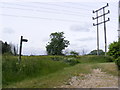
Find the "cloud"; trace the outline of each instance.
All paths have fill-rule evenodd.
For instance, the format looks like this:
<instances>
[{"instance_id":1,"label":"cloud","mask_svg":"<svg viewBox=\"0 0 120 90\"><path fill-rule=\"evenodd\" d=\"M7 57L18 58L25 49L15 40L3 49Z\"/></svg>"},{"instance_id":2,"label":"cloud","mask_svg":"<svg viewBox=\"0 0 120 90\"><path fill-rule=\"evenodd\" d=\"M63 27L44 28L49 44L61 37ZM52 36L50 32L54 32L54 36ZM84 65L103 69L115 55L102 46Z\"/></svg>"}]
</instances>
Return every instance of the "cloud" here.
<instances>
[{"instance_id":1,"label":"cloud","mask_svg":"<svg viewBox=\"0 0 120 90\"><path fill-rule=\"evenodd\" d=\"M46 42L51 41L47 38L45 38L41 41Z\"/></svg>"},{"instance_id":2,"label":"cloud","mask_svg":"<svg viewBox=\"0 0 120 90\"><path fill-rule=\"evenodd\" d=\"M88 24L86 23L82 25L72 25L70 28L71 31L76 31L85 32L89 32L91 30L88 28L92 27Z\"/></svg>"},{"instance_id":3,"label":"cloud","mask_svg":"<svg viewBox=\"0 0 120 90\"><path fill-rule=\"evenodd\" d=\"M94 37L90 37L86 38L76 39L78 41L87 41L96 40L96 38Z\"/></svg>"},{"instance_id":4,"label":"cloud","mask_svg":"<svg viewBox=\"0 0 120 90\"><path fill-rule=\"evenodd\" d=\"M11 28L4 28L2 32L6 34L12 34L16 32Z\"/></svg>"}]
</instances>

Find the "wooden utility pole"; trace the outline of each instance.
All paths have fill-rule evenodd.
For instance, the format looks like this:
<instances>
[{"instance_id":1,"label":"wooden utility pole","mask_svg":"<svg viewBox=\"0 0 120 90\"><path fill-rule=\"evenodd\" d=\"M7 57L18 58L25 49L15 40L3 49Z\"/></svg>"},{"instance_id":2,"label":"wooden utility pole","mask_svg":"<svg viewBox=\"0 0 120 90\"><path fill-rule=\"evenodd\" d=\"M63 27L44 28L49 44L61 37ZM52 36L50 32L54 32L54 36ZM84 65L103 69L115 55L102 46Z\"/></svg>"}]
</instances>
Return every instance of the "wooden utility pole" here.
<instances>
[{"instance_id":1,"label":"wooden utility pole","mask_svg":"<svg viewBox=\"0 0 120 90\"><path fill-rule=\"evenodd\" d=\"M98 25L97 25L97 55L99 55L99 28ZM98 12L96 12L96 17L98 17ZM98 18L96 18L97 19L97 24L98 24ZM95 26L95 24L93 23L93 26ZM93 17L93 20L96 19ZM94 14L95 12L93 11Z\"/></svg>"},{"instance_id":2,"label":"wooden utility pole","mask_svg":"<svg viewBox=\"0 0 120 90\"><path fill-rule=\"evenodd\" d=\"M107 43L106 30L106 22L110 21L110 19L109 17L106 21L105 16L106 15L110 13L109 9L107 13L105 13L105 8L109 6L107 2L107 5L95 11L93 9L93 13L96 13L96 17L94 18L93 16L93 20L97 19L97 24L94 24L93 22L93 26L97 26L97 55L99 55L99 38L98 25L105 23L104 24L104 30L105 44L105 55L106 57L107 49ZM103 10L103 14L98 16L98 12L101 10ZM103 17L103 21L102 22L98 22L98 19L101 17Z\"/></svg>"},{"instance_id":3,"label":"wooden utility pole","mask_svg":"<svg viewBox=\"0 0 120 90\"><path fill-rule=\"evenodd\" d=\"M119 0L118 5L118 41L120 41L120 0Z\"/></svg>"},{"instance_id":4,"label":"wooden utility pole","mask_svg":"<svg viewBox=\"0 0 120 90\"><path fill-rule=\"evenodd\" d=\"M21 56L22 48L22 42L27 42L28 40L27 39L23 39L23 36L21 36L20 43L19 56L18 61L20 65L21 60Z\"/></svg>"}]
</instances>

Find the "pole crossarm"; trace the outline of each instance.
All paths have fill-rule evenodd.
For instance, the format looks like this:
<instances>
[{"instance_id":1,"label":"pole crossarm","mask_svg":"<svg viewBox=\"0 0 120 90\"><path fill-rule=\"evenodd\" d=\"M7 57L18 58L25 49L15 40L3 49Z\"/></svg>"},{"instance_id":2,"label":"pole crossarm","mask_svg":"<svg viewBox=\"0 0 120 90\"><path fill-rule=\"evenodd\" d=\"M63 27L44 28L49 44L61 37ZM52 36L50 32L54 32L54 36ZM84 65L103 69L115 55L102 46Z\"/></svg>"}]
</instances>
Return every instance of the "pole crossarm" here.
<instances>
[{"instance_id":1,"label":"pole crossarm","mask_svg":"<svg viewBox=\"0 0 120 90\"><path fill-rule=\"evenodd\" d=\"M105 23L111 20L110 19L109 17L107 20L96 24L94 23L93 22L93 26L99 25L103 23Z\"/></svg>"},{"instance_id":2,"label":"pole crossarm","mask_svg":"<svg viewBox=\"0 0 120 90\"><path fill-rule=\"evenodd\" d=\"M98 18L108 14L110 13L109 9L108 12L99 16L95 17L96 18L92 17L94 19L92 20L98 19Z\"/></svg>"},{"instance_id":3,"label":"pole crossarm","mask_svg":"<svg viewBox=\"0 0 120 90\"><path fill-rule=\"evenodd\" d=\"M107 2L107 5L99 9L94 11L93 9L93 13L97 12L103 9L104 8L109 6Z\"/></svg>"}]
</instances>

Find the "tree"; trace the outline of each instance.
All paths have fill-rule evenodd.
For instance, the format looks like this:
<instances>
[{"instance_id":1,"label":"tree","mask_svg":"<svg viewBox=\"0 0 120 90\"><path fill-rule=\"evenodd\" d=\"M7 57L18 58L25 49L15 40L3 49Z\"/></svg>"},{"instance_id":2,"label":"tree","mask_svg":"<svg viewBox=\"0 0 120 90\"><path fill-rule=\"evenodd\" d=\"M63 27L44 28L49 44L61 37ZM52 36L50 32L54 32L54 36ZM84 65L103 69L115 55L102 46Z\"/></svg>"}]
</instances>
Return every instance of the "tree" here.
<instances>
[{"instance_id":1,"label":"tree","mask_svg":"<svg viewBox=\"0 0 120 90\"><path fill-rule=\"evenodd\" d=\"M71 51L70 54L75 56L79 55L79 53L75 51Z\"/></svg>"},{"instance_id":2,"label":"tree","mask_svg":"<svg viewBox=\"0 0 120 90\"><path fill-rule=\"evenodd\" d=\"M62 50L64 50L67 46L68 48L69 43L70 44L68 40L65 40L65 37L62 35L65 33L61 32L54 32L56 33L51 33L50 37L51 41L52 42L47 42L49 43L46 47L47 54L50 55L63 55Z\"/></svg>"},{"instance_id":3,"label":"tree","mask_svg":"<svg viewBox=\"0 0 120 90\"><path fill-rule=\"evenodd\" d=\"M18 46L11 43L9 44L11 47L12 54L15 56L18 55Z\"/></svg>"},{"instance_id":4,"label":"tree","mask_svg":"<svg viewBox=\"0 0 120 90\"><path fill-rule=\"evenodd\" d=\"M114 57L115 59L119 57L120 55L120 40L115 42L114 42L109 45L109 50L107 54Z\"/></svg>"},{"instance_id":5,"label":"tree","mask_svg":"<svg viewBox=\"0 0 120 90\"><path fill-rule=\"evenodd\" d=\"M2 54L7 53L12 54L11 47L8 43L7 45L7 42L3 43L1 40L2 46Z\"/></svg>"},{"instance_id":6,"label":"tree","mask_svg":"<svg viewBox=\"0 0 120 90\"><path fill-rule=\"evenodd\" d=\"M64 55L69 55L70 54L68 49L67 49L63 51L64 53Z\"/></svg>"},{"instance_id":7,"label":"tree","mask_svg":"<svg viewBox=\"0 0 120 90\"><path fill-rule=\"evenodd\" d=\"M81 55L86 55L87 52L88 51L83 48L81 51Z\"/></svg>"},{"instance_id":8,"label":"tree","mask_svg":"<svg viewBox=\"0 0 120 90\"><path fill-rule=\"evenodd\" d=\"M97 50L93 50L88 54L91 55L97 55ZM104 55L106 53L104 51L100 49L99 51L99 55Z\"/></svg>"}]
</instances>

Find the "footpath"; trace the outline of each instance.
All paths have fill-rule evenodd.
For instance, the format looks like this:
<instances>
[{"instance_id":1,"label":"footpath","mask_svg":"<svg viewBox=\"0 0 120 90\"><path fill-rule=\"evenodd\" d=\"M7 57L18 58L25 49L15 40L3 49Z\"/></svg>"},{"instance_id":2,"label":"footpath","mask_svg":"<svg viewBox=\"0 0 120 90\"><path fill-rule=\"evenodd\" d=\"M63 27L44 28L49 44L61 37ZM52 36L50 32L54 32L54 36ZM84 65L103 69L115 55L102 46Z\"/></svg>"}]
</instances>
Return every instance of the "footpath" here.
<instances>
[{"instance_id":1,"label":"footpath","mask_svg":"<svg viewBox=\"0 0 120 90\"><path fill-rule=\"evenodd\" d=\"M81 74L77 76L75 76L68 80L69 81L65 84L67 85L63 85L59 87L62 88L118 88L118 77L116 76L110 75L105 72L102 72L101 69L94 69L93 68L92 73L85 75L86 74Z\"/></svg>"}]
</instances>

